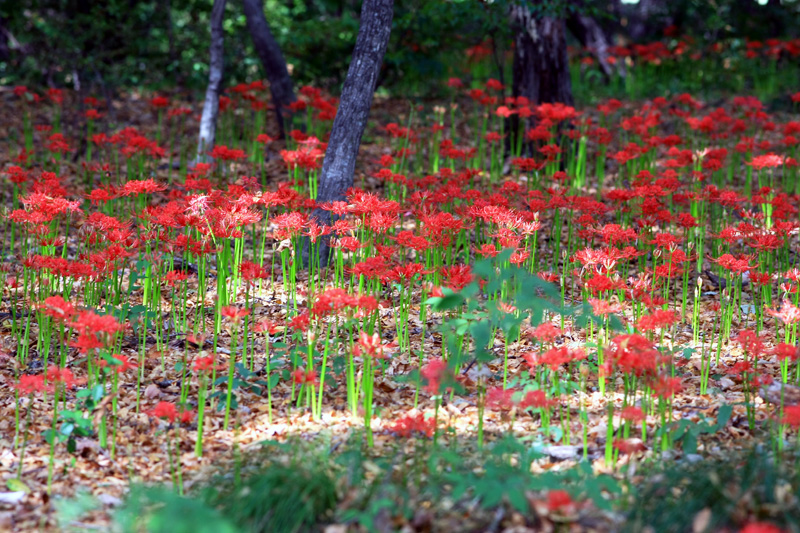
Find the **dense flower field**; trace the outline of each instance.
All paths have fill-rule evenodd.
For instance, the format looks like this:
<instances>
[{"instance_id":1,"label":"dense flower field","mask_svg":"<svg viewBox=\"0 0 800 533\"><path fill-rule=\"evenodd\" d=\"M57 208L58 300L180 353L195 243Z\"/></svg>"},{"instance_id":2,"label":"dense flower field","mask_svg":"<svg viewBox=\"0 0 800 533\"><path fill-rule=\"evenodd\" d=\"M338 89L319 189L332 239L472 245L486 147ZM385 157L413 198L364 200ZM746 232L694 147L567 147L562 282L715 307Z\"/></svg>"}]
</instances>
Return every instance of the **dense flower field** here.
<instances>
[{"instance_id":1,"label":"dense flower field","mask_svg":"<svg viewBox=\"0 0 800 533\"><path fill-rule=\"evenodd\" d=\"M222 99L218 143L204 163L195 158L196 110L164 95L112 104L54 89L40 95L21 86L8 95L6 115L17 117L3 169L2 343L0 469L14 508L8 524L33 527L51 493L69 494L80 484L113 502L130 480L169 481L179 493L209 466L261 440L330 431L337 435L363 434L365 446L380 448L403 439L467 439L477 450L505 434L533 439L555 459L591 461L599 471L615 472L621 464L666 452L712 452L752 438L763 439L777 454L794 453L800 416L798 217L800 120L793 113L771 113L756 97L744 95L713 107L688 93L630 104L612 99L585 109L514 99L497 80L469 86L453 78L451 102L416 106L379 101L360 158L354 186L342 201L317 205L314 198L336 101L313 87L303 87L293 110L297 120L285 142L269 135L267 90L262 82L233 86ZM587 495L554 492L548 496L552 513ZM314 210L332 213L332 226L318 225ZM318 258L323 240L333 250L328 264ZM64 120L81 108L85 128Z\"/></svg>"}]
</instances>

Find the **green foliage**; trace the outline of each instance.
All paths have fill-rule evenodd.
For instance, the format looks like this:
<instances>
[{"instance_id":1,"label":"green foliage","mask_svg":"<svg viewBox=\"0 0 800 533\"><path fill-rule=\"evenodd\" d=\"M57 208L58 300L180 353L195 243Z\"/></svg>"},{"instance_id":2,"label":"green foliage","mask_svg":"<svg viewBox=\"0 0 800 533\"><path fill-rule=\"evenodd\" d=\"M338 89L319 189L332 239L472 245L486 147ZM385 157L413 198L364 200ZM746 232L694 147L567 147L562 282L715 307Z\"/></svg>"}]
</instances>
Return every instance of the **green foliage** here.
<instances>
[{"instance_id":1,"label":"green foliage","mask_svg":"<svg viewBox=\"0 0 800 533\"><path fill-rule=\"evenodd\" d=\"M553 285L508 262L512 250L505 250L495 257L479 261L472 267L476 277L485 283L482 289L477 279L456 294L449 291L442 297L431 298L426 301L436 311L448 311L463 308L463 312L448 318L441 324L441 330L447 342L450 353L458 353L462 336L468 332L472 340L473 358L484 363L492 360L497 356L492 350L493 331L502 331L507 338L514 337L524 319L529 318L531 326L540 325L546 310L567 315L573 314L570 310L561 308L557 303L560 299L560 293ZM521 313L505 313L496 304L502 299L516 307ZM506 298L500 298L507 292L511 293Z\"/></svg>"},{"instance_id":2,"label":"green foliage","mask_svg":"<svg viewBox=\"0 0 800 533\"><path fill-rule=\"evenodd\" d=\"M241 482L237 477L223 476L207 489L206 498L213 505L222 509L227 517L246 531L257 532L290 532L305 531L324 518L337 504L336 481L323 461L324 456L312 453L288 454L288 461L281 461L291 449L285 444L271 443L267 447L267 452L258 455L259 461L254 465L254 471L245 471Z\"/></svg>"},{"instance_id":3,"label":"green foliage","mask_svg":"<svg viewBox=\"0 0 800 533\"><path fill-rule=\"evenodd\" d=\"M745 452L726 450L724 458L711 458L692 463L684 462L653 466L642 472L646 479L636 492L625 525L624 531L642 531L646 525L654 531L679 532L695 530L693 523L698 514L705 509L710 511L710 521L705 531L736 530L751 521L765 521L796 531L800 526L800 478L792 461L782 461L766 450L755 448Z\"/></svg>"},{"instance_id":4,"label":"green foliage","mask_svg":"<svg viewBox=\"0 0 800 533\"><path fill-rule=\"evenodd\" d=\"M660 437L662 431L668 431L670 434L670 440L675 443L680 442L684 453L693 454L697 454L697 441L701 434L712 434L717 432L726 426L732 413L732 406L726 404L719 407L716 421L712 423L706 420L695 421L687 419L682 419L671 425L657 430L656 437Z\"/></svg>"},{"instance_id":5,"label":"green foliage","mask_svg":"<svg viewBox=\"0 0 800 533\"><path fill-rule=\"evenodd\" d=\"M52 501L56 511L56 517L59 527L63 531L77 531L77 528L73 528L71 524L87 514L101 507L101 503L87 491L81 489L74 498L67 499L59 498Z\"/></svg>"},{"instance_id":6,"label":"green foliage","mask_svg":"<svg viewBox=\"0 0 800 533\"><path fill-rule=\"evenodd\" d=\"M530 464L543 457L533 449L511 436L497 442L487 450L479 469L458 455L450 454L444 457L447 461L446 468L441 468L441 480L452 488L451 497L457 500L470 496L478 499L482 507L492 509L506 501L520 513L528 513L529 507L526 491L568 490L575 499L591 499L596 506L605 509L610 509L610 498L620 494L621 488L613 478L603 475L595 475L588 463L561 471L552 470L541 473L531 472Z\"/></svg>"},{"instance_id":7,"label":"green foliage","mask_svg":"<svg viewBox=\"0 0 800 533\"><path fill-rule=\"evenodd\" d=\"M117 527L125 533L136 533L144 531L151 533L235 533L239 531L230 521L213 508L200 500L183 497L164 487L147 487L134 485L121 509L116 512L114 517Z\"/></svg>"},{"instance_id":8,"label":"green foliage","mask_svg":"<svg viewBox=\"0 0 800 533\"><path fill-rule=\"evenodd\" d=\"M19 43L6 58L0 58L0 82L7 84L73 86L77 84L99 94L106 87L146 86L158 90L181 84L198 90L207 84L211 2L196 0L172 0L166 3L147 0L110 0L106 2L39 0L24 10L0 6L0 14L7 29ZM395 4L394 27L380 83L396 90L423 92L435 88L429 81L449 75L464 75L463 71L454 71L450 65L462 65L465 49L479 43L488 35L508 37L504 15L496 4L471 1L431 2L423 0L397 0ZM345 76L360 24L360 2L320 0L309 2L285 2L265 0L265 15L298 84L312 84L338 92ZM224 21L226 85L265 77L253 48L240 2L228 2Z\"/></svg>"},{"instance_id":9,"label":"green foliage","mask_svg":"<svg viewBox=\"0 0 800 533\"><path fill-rule=\"evenodd\" d=\"M73 454L77 448L77 438L94 436L92 413L102 400L105 390L103 385L99 384L89 389L81 389L75 394L79 402L74 409L59 412L59 419L62 423L58 430L49 429L43 433L45 440L52 445L53 439L60 441L66 441L68 451Z\"/></svg>"}]
</instances>

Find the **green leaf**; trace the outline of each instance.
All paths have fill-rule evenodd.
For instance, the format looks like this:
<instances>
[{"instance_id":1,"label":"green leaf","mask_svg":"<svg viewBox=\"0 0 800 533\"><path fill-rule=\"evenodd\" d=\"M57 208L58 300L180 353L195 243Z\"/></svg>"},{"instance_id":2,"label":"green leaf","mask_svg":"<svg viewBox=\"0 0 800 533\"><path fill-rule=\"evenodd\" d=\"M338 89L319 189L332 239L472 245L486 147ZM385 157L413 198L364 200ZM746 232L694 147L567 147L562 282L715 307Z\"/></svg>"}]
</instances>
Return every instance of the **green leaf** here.
<instances>
[{"instance_id":1,"label":"green leaf","mask_svg":"<svg viewBox=\"0 0 800 533\"><path fill-rule=\"evenodd\" d=\"M17 492L22 491L20 492L30 493L31 489L23 482L17 478L11 478L7 480L6 485L7 488L12 491Z\"/></svg>"},{"instance_id":2,"label":"green leaf","mask_svg":"<svg viewBox=\"0 0 800 533\"><path fill-rule=\"evenodd\" d=\"M98 404L102 399L105 393L105 388L103 384L99 384L94 386L91 390L91 400L95 403L93 404Z\"/></svg>"},{"instance_id":3,"label":"green leaf","mask_svg":"<svg viewBox=\"0 0 800 533\"><path fill-rule=\"evenodd\" d=\"M717 422L712 431L716 432L724 428L727 424L732 414L733 409L731 405L724 404L719 407L717 418Z\"/></svg>"},{"instance_id":4,"label":"green leaf","mask_svg":"<svg viewBox=\"0 0 800 533\"><path fill-rule=\"evenodd\" d=\"M455 293L442 297L438 297L436 302L432 302L432 308L436 311L445 311L457 308L464 304L465 298L461 293ZM432 297L429 301L434 299Z\"/></svg>"},{"instance_id":5,"label":"green leaf","mask_svg":"<svg viewBox=\"0 0 800 533\"><path fill-rule=\"evenodd\" d=\"M236 363L235 367L238 372L242 377L246 379L251 377L255 375L255 373L250 371L243 363Z\"/></svg>"},{"instance_id":6,"label":"green leaf","mask_svg":"<svg viewBox=\"0 0 800 533\"><path fill-rule=\"evenodd\" d=\"M59 430L59 432L63 437L67 438L71 436L75 428L75 424L73 423L67 422L63 424L62 424Z\"/></svg>"},{"instance_id":7,"label":"green leaf","mask_svg":"<svg viewBox=\"0 0 800 533\"><path fill-rule=\"evenodd\" d=\"M529 506L528 501L523 491L508 491L506 495L510 504L517 510L521 513L525 513L529 510Z\"/></svg>"}]
</instances>

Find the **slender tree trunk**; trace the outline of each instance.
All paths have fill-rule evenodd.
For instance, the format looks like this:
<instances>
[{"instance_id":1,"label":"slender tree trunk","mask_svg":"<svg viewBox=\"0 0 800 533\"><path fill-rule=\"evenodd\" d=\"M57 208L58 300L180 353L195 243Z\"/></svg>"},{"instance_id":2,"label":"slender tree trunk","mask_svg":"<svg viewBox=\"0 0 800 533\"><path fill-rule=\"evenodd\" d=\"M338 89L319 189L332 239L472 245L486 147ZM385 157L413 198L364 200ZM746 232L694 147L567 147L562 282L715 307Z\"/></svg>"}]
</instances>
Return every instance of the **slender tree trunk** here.
<instances>
[{"instance_id":1,"label":"slender tree trunk","mask_svg":"<svg viewBox=\"0 0 800 533\"><path fill-rule=\"evenodd\" d=\"M527 97L532 105L557 102L573 105L573 99L568 62L564 20L550 17L536 18L527 6L518 5L511 8L511 16L515 31L515 52L513 64L513 81L512 92L515 97L522 96Z\"/></svg>"},{"instance_id":2,"label":"slender tree trunk","mask_svg":"<svg viewBox=\"0 0 800 533\"><path fill-rule=\"evenodd\" d=\"M577 12L572 12L565 22L569 30L585 48L589 49L597 61L607 81L616 73L622 76L626 75L621 64L614 66L609 62L609 42L603 30L593 17Z\"/></svg>"},{"instance_id":3,"label":"slender tree trunk","mask_svg":"<svg viewBox=\"0 0 800 533\"><path fill-rule=\"evenodd\" d=\"M6 22L5 18L0 16L0 60L7 61L10 57L10 51L8 33L6 29Z\"/></svg>"},{"instance_id":4,"label":"slender tree trunk","mask_svg":"<svg viewBox=\"0 0 800 533\"><path fill-rule=\"evenodd\" d=\"M253 40L254 46L264 68L269 83L279 128L279 137L284 137L285 122L291 115L287 106L296 100L291 79L288 72L287 65L279 46L272 34L264 14L262 0L243 0L244 9L248 30Z\"/></svg>"},{"instance_id":5,"label":"slender tree trunk","mask_svg":"<svg viewBox=\"0 0 800 533\"><path fill-rule=\"evenodd\" d=\"M219 100L222 82L224 66L223 29L223 23L226 0L214 0L211 15L211 37L209 71L209 81L206 93L200 127L197 155L197 161L206 161L208 152L214 147L219 104Z\"/></svg>"},{"instance_id":6,"label":"slender tree trunk","mask_svg":"<svg viewBox=\"0 0 800 533\"><path fill-rule=\"evenodd\" d=\"M329 140L319 180L319 187L316 201L320 203L344 200L347 189L353 186L355 166L362 136L366 126L376 84L390 36L393 13L393 0L364 0L362 5L360 27ZM312 214L320 224L331 224L331 215L329 211L318 209ZM326 239L319 246L320 265L327 264L329 250Z\"/></svg>"}]
</instances>

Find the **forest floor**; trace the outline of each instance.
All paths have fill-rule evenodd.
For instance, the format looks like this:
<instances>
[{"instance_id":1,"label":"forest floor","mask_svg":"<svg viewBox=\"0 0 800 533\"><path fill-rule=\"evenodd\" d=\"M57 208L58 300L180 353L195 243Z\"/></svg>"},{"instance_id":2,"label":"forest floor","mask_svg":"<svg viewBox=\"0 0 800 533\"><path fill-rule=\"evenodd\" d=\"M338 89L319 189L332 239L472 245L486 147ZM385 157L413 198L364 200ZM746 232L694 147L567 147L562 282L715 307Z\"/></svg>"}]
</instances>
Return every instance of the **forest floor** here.
<instances>
[{"instance_id":1,"label":"forest floor","mask_svg":"<svg viewBox=\"0 0 800 533\"><path fill-rule=\"evenodd\" d=\"M114 421L113 446L102 447L96 431L76 439L73 453L61 442L55 447L52 486L47 492L51 449L42 434L53 426L52 392L27 396L18 392L19 375L44 373L36 305L22 283L25 257L9 253L9 226L4 219L3 267L7 278L18 277L20 284L4 283L0 313L0 468L0 530L45 531L61 529L64 513L57 504L86 491L102 505L65 525L78 530L106 530L132 483L171 485L173 475L168 446L177 446L184 492L190 494L220 473L257 457L263 441L306 442L339 457L345 450L360 449L366 458L408 457L435 444L425 435L399 436L398 420L419 414L438 421L437 447L476 459L488 452L477 444L480 405L478 387L502 387L505 372L514 385L530 370L525 357L542 345L527 332L508 343L499 332L489 349L497 356L483 365L466 363L459 368L462 390L435 398L410 377L432 358L442 356L444 312L421 312L422 284L415 287L405 320L397 311L398 295L390 285L380 288L377 321L388 354L374 380L373 448L364 449L364 410L360 403L355 414L350 411L343 369L331 367L319 416L312 415L289 375L289 362L280 371L268 405L263 335L251 333L252 373L238 375L251 386L237 388L233 422L225 429L224 394L212 400L205 412L202 457L196 457L197 422L167 425L152 416L152 409L162 401L197 409L197 380L182 381L181 365L213 353L212 340L189 339L172 321L173 299L165 288L157 320L165 327L144 337L128 327L121 335L122 354L143 365L137 391L136 371L121 375L116 394L108 396L86 414L97 428L104 417ZM737 449L748 450L768 433L780 407L747 390L731 369L747 358L735 336L756 326L755 302L748 289L742 291L741 313L733 313L729 339L721 339L720 288L706 276L697 300L698 324L704 344L694 344L692 313L697 274L690 263L688 312L656 337L663 352L675 352L674 374L682 385L669 404L671 420L709 428L724 417L715 431L698 432L698 448L685 453L677 443L664 453L654 434L664 422L657 411L647 413L644 422L648 440L634 442L640 449L607 465L608 403L615 404L614 426L621 433L620 411L627 401L622 373L608 382L602 395L594 371L587 381L578 363L561 369L565 380L585 386L559 398L558 432L543 432L542 415L514 406L487 408L483 414L484 447L511 435L536 447L540 454L531 467L533 472L563 471L588 460L594 474L630 482L642 476L637 464L697 456L724 458ZM586 498L569 508L551 504L544 489L525 492L531 511L525 514L508 505L491 508L410 498L420 508L412 514L375 511L375 530L436 531L454 530L537 531L617 530L625 517L621 509L603 510ZM273 265L272 276L249 291L250 325L268 319L281 326L271 341L293 343L287 323L295 312L284 287L278 252L270 252L264 265ZM543 238L538 243L539 267L568 279L563 286L563 304L572 307L585 303L585 291L555 248L576 250L565 230L555 235L553 212L541 216ZM375 177L381 157L396 152L397 143L383 130L371 125L360 154L355 183L367 190L382 192L384 184ZM15 164L22 124L19 102L9 91L0 93L0 138L7 139L0 155L2 170ZM113 102L117 128L136 127L146 138L155 138L158 121L147 100L134 94ZM597 336L568 318L547 313L544 319L562 330L553 346L587 350L590 364ZM68 198L78 199L85 189L83 160L70 155L58 163L57 173ZM374 124L409 123L408 103L379 100L372 114ZM67 366L73 370L78 385L66 394L70 409L78 404L77 391L87 385L86 357L72 346L66 353ZM264 170L270 190L287 176L277 141L269 146ZM209 276L201 322L193 323L194 330L213 331L217 282ZM86 217L78 215L66 239L67 256L77 261ZM181 184L182 179L163 156L148 177L162 184ZM783 341L783 326L770 317L758 335L766 347ZM233 349L231 325L223 326L217 341L217 362L226 363ZM758 361L759 374L781 379L778 357L768 351ZM186 310L193 316L199 304L198 276L187 280ZM409 201L400 208L401 229L420 230L414 207ZM323 528L330 533L358 529L339 510ZM297 272L298 308L307 307L308 273ZM64 118L65 135L75 147L80 144L80 122ZM232 164L229 171L238 177L262 171L250 162ZM397 344L398 319L407 322L410 344L402 349ZM0 193L5 214L12 208L12 189L5 180ZM471 119L457 124L460 139L476 138ZM152 195L152 205L164 205L180 185ZM680 302L684 288L677 281L667 292L669 302ZM708 385L701 395L704 354L711 360ZM596 224L617 222L614 210L597 216ZM142 303L143 290L133 289L127 301L132 306ZM591 181L575 194L596 196L596 184ZM635 324L631 306L619 313L624 324ZM661 171L669 157L662 150L652 162ZM638 107L626 104L619 114L631 117L639 112ZM189 120L183 144L190 147L194 134ZM43 111L35 115L35 124L45 124L50 116ZM22 334L29 344L25 358L19 358ZM756 428L749 427L747 400L752 407ZM231 301L243 306L246 294L241 290ZM606 171L606 185L618 183L615 173ZM44 145L44 132L36 132L36 146ZM338 505L345 510L353 503L345 496ZM39 176L39 160L31 166L31 176ZM789 248L796 249L797 233L791 233ZM278 250L279 241L268 239L268 249ZM675 127L665 120L662 136ZM486 196L496 184L482 183ZM797 390L787 389L787 406ZM744 194L739 180L730 186ZM86 214L98 209L85 203ZM518 178L508 169L504 178ZM633 435L643 435L638 423Z\"/></svg>"}]
</instances>

